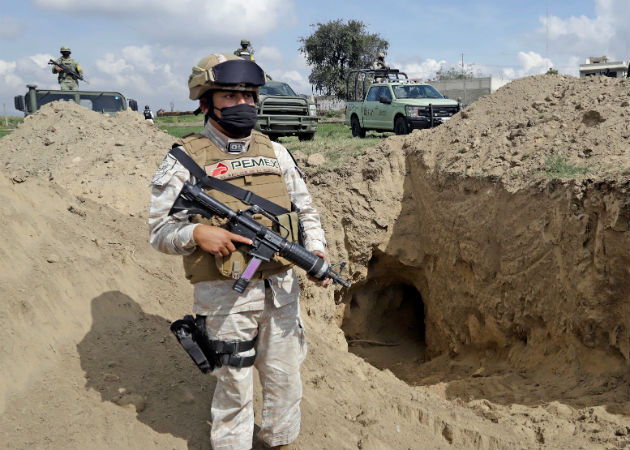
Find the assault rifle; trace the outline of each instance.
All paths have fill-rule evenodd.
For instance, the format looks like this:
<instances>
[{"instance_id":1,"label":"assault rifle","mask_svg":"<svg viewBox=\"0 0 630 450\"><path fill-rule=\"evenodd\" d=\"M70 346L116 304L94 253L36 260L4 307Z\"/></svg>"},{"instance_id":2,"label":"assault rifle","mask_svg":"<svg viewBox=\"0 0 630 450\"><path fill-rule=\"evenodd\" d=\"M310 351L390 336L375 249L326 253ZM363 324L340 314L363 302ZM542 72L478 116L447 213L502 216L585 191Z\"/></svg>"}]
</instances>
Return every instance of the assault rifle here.
<instances>
[{"instance_id":1,"label":"assault rifle","mask_svg":"<svg viewBox=\"0 0 630 450\"><path fill-rule=\"evenodd\" d=\"M231 232L251 239L252 243L248 252L251 258L240 277L233 285L233 289L240 293L244 292L247 286L263 261L268 262L276 253L304 270L315 279L322 280L329 278L345 287L350 287L350 283L341 278L340 272L346 264L342 262L339 274L322 258L310 252L296 242L289 241L277 233L263 225L253 218L253 214L262 214L274 222L275 218L257 205L253 205L245 211L234 211L225 205L204 192L200 186L185 182L180 194L169 211L169 215L181 211L187 211L191 214L199 214L209 219L215 216L228 219L228 228Z\"/></svg>"},{"instance_id":2,"label":"assault rifle","mask_svg":"<svg viewBox=\"0 0 630 450\"><path fill-rule=\"evenodd\" d=\"M71 70L63 65L58 63L52 59L50 59L48 63L49 65L53 65L60 68L65 73L71 76L75 79L77 79L83 81L87 83L87 81L78 73Z\"/></svg>"}]
</instances>

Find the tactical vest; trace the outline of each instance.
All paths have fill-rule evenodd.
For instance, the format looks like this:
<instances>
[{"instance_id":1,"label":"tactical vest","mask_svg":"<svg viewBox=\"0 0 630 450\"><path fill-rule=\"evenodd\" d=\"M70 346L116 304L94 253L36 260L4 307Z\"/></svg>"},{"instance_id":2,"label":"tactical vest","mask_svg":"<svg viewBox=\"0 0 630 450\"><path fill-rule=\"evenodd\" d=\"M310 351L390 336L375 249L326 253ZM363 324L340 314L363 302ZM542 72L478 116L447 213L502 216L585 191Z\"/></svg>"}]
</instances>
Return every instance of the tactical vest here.
<instances>
[{"instance_id":1,"label":"tactical vest","mask_svg":"<svg viewBox=\"0 0 630 450\"><path fill-rule=\"evenodd\" d=\"M247 152L238 154L229 154L222 150L211 140L200 134L194 134L183 138L176 143L182 146L191 158L211 176L224 180L258 195L291 211L291 201L271 142L266 135L253 130L249 147ZM183 260L186 278L192 283L233 278L237 278L244 269L249 259L246 248L241 249L237 247L237 251L226 257L217 257L197 247L191 255L184 256ZM249 206L232 196L214 189L204 189L207 194L234 210L246 210ZM291 263L277 255L271 262L261 264L259 271L261 278L291 267ZM216 217L210 220L195 214L190 220L194 223L201 223L226 228L226 220ZM252 217L271 229L273 223L267 218L259 214Z\"/></svg>"},{"instance_id":2,"label":"tactical vest","mask_svg":"<svg viewBox=\"0 0 630 450\"><path fill-rule=\"evenodd\" d=\"M80 67L79 63L72 58L66 59L61 57L54 61L59 64L76 73L80 73ZM60 82L68 78L74 80L71 75L70 75L62 71L58 73L58 81Z\"/></svg>"}]
</instances>

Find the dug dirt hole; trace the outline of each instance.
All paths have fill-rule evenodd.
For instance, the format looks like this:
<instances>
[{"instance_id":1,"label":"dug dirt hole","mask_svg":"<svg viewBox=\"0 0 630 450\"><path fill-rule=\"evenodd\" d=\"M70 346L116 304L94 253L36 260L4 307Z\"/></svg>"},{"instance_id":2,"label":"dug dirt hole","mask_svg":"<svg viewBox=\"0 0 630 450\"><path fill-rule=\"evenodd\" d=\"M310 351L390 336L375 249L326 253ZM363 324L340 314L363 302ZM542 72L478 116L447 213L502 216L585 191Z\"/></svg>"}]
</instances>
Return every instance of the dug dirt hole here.
<instances>
[{"instance_id":1,"label":"dug dirt hole","mask_svg":"<svg viewBox=\"0 0 630 450\"><path fill-rule=\"evenodd\" d=\"M348 350L380 369L389 369L399 378L411 384L415 384L418 366L424 362L426 345L425 328L425 308L421 293L407 280L393 279L389 276L366 279L365 283L355 287L347 294L346 305L342 327L348 343Z\"/></svg>"}]
</instances>

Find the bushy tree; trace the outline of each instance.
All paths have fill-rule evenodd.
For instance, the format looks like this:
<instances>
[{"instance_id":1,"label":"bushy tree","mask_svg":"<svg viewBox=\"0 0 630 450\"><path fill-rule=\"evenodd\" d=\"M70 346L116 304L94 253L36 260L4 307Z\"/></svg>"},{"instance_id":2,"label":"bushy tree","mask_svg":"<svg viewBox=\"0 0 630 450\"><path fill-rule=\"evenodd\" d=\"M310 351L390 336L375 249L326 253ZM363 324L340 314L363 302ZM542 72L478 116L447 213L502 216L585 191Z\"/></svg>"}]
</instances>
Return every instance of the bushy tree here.
<instances>
[{"instance_id":1,"label":"bushy tree","mask_svg":"<svg viewBox=\"0 0 630 450\"><path fill-rule=\"evenodd\" d=\"M379 53L387 50L389 43L377 34L368 33L365 24L360 21L352 20L344 23L340 18L323 24L311 25L316 30L309 36L298 39L303 44L298 50L305 55L307 63L313 68L308 81L314 86L316 90L325 95L331 95L341 98L345 98L345 79L349 69L356 69L369 68Z\"/></svg>"},{"instance_id":2,"label":"bushy tree","mask_svg":"<svg viewBox=\"0 0 630 450\"><path fill-rule=\"evenodd\" d=\"M461 70L461 68L454 67L450 67L446 68L442 66L435 74L435 79L438 80L468 79L474 78L474 74L471 68L465 66L464 71Z\"/></svg>"}]
</instances>

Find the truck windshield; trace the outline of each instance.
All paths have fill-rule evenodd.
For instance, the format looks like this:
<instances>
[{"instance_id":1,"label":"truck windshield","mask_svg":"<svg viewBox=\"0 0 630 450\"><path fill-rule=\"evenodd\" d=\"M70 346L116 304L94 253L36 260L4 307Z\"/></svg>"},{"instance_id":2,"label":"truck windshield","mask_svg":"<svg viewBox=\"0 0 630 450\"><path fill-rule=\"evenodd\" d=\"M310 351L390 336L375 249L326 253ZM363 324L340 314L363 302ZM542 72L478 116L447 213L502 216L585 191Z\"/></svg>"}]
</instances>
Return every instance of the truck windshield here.
<instances>
[{"instance_id":1,"label":"truck windshield","mask_svg":"<svg viewBox=\"0 0 630 450\"><path fill-rule=\"evenodd\" d=\"M396 98L401 99L422 99L426 98L433 99L438 99L443 98L441 94L435 89L429 85L400 85L398 86L393 86L393 90Z\"/></svg>"},{"instance_id":2,"label":"truck windshield","mask_svg":"<svg viewBox=\"0 0 630 450\"><path fill-rule=\"evenodd\" d=\"M289 85L281 82L267 81L260 89L260 94L263 95L293 96L294 98L296 95L295 93Z\"/></svg>"},{"instance_id":3,"label":"truck windshield","mask_svg":"<svg viewBox=\"0 0 630 450\"><path fill-rule=\"evenodd\" d=\"M41 91L37 93L37 100L38 108L53 101L75 101L84 106L97 112L106 113L114 113L124 110L126 107L125 101L121 95L114 93L93 92L95 93L76 91Z\"/></svg>"}]
</instances>

